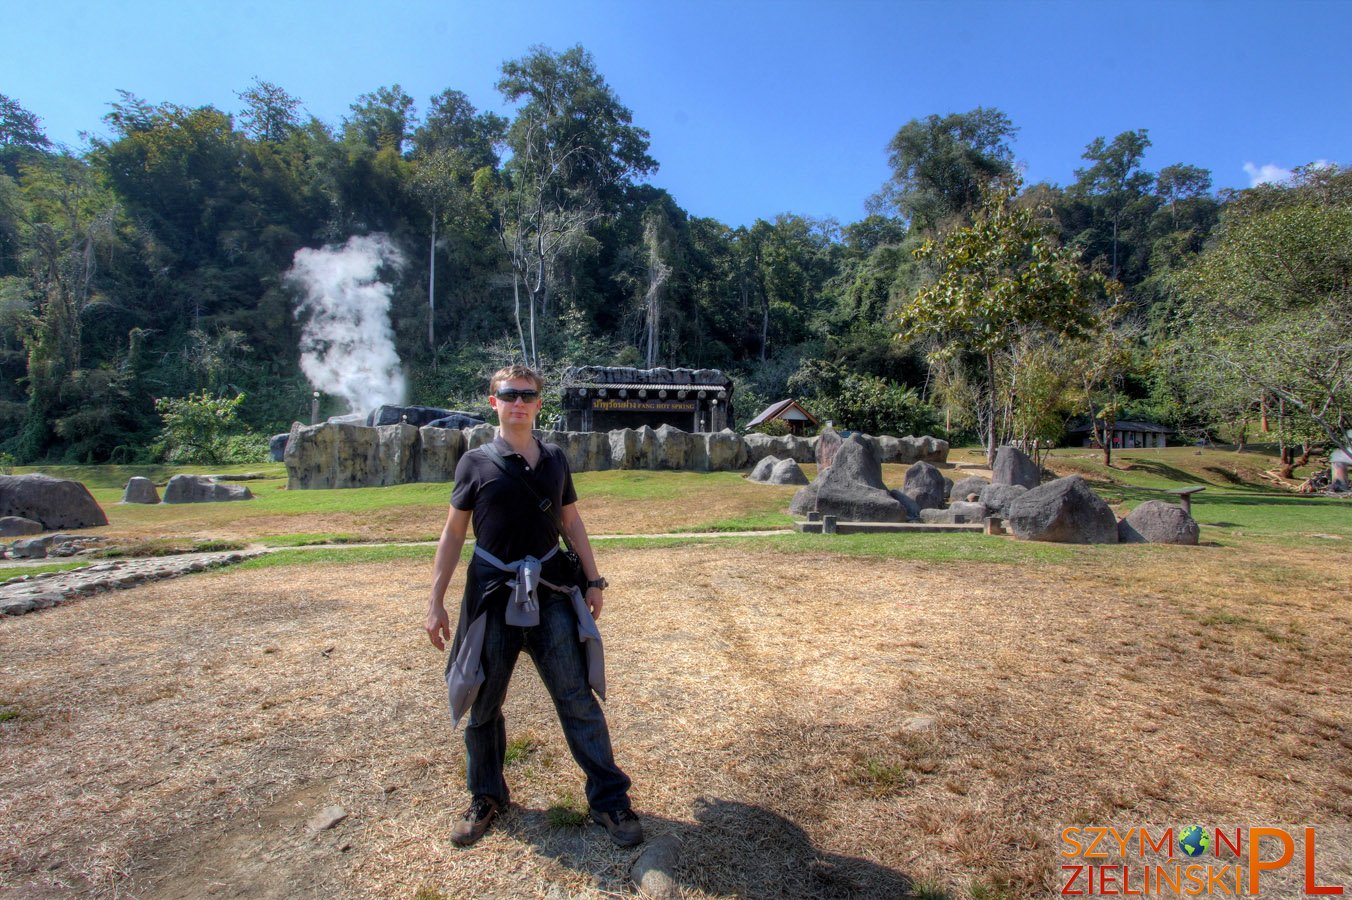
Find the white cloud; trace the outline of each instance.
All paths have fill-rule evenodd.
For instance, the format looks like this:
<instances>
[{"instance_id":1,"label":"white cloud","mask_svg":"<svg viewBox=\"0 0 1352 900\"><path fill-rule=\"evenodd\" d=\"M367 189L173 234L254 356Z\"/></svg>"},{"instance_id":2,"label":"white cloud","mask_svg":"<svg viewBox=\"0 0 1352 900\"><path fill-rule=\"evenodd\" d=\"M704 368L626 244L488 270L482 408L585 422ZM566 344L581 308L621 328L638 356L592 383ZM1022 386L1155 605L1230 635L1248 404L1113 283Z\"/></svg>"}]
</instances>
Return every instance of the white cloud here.
<instances>
[{"instance_id":1,"label":"white cloud","mask_svg":"<svg viewBox=\"0 0 1352 900\"><path fill-rule=\"evenodd\" d=\"M1260 167L1251 162L1245 162L1243 169L1250 179L1250 186L1254 187L1263 184L1284 184L1290 182L1294 173L1271 162Z\"/></svg>"}]
</instances>

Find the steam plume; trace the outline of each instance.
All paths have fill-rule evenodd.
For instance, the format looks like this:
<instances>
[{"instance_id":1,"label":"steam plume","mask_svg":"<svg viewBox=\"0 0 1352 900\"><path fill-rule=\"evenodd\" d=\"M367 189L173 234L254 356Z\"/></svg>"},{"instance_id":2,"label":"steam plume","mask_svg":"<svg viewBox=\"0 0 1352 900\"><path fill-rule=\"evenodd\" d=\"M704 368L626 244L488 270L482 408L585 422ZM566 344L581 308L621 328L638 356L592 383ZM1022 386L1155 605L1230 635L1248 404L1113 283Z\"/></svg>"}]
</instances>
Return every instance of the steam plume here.
<instances>
[{"instance_id":1,"label":"steam plume","mask_svg":"<svg viewBox=\"0 0 1352 900\"><path fill-rule=\"evenodd\" d=\"M298 317L308 314L300 339L301 369L315 389L344 398L351 412L366 412L382 404L403 404L407 385L395 347L389 315L391 287L376 278L381 265L403 266L403 257L384 234L351 237L345 245L297 251L287 278L304 292L295 312Z\"/></svg>"}]
</instances>

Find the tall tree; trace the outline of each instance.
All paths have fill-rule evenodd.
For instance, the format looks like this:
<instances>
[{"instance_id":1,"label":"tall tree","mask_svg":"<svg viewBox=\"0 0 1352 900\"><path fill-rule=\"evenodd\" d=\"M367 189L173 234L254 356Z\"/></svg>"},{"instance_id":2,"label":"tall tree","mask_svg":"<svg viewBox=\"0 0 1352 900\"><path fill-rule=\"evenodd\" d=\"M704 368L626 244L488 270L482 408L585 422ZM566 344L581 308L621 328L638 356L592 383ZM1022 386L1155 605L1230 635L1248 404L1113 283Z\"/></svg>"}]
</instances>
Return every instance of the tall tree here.
<instances>
[{"instance_id":1,"label":"tall tree","mask_svg":"<svg viewBox=\"0 0 1352 900\"><path fill-rule=\"evenodd\" d=\"M1313 424L1331 444L1352 452L1352 333L1346 324L1352 320L1352 170L1334 168L1302 171L1292 187L1255 189L1244 193L1227 208L1216 238L1180 279L1190 302L1178 321L1182 362L1191 376L1193 398L1214 413L1237 392L1244 401L1259 405L1265 396L1280 399L1285 413Z\"/></svg>"},{"instance_id":2,"label":"tall tree","mask_svg":"<svg viewBox=\"0 0 1352 900\"><path fill-rule=\"evenodd\" d=\"M918 259L933 261L940 271L935 281L919 290L898 316L898 335L905 340L932 338L937 342L930 358L941 363L969 351L984 362L982 399L976 415L983 428L982 441L992 464L997 446L998 402L997 355L1010 349L1023 332L1033 328L1054 335L1080 335L1090 324L1094 294L1104 286L1101 279L1086 273L1073 250L1058 246L1051 228L1033 208L1014 203L1021 181L1013 177L988 190L970 225L953 229L939 241L929 240L915 252Z\"/></svg>"},{"instance_id":3,"label":"tall tree","mask_svg":"<svg viewBox=\"0 0 1352 900\"><path fill-rule=\"evenodd\" d=\"M978 107L968 112L914 119L902 126L887 146L892 177L870 203L876 211L894 211L922 231L931 232L947 220L967 214L981 202L982 192L993 180L1012 173L1013 153L1009 143L1018 132L1007 115L995 108Z\"/></svg>"},{"instance_id":4,"label":"tall tree","mask_svg":"<svg viewBox=\"0 0 1352 900\"><path fill-rule=\"evenodd\" d=\"M39 117L22 107L17 100L0 93L0 174L7 174L11 177L17 177L20 164L50 150L52 145L42 129Z\"/></svg>"},{"instance_id":5,"label":"tall tree","mask_svg":"<svg viewBox=\"0 0 1352 900\"><path fill-rule=\"evenodd\" d=\"M1082 157L1092 164L1075 171L1077 181L1072 189L1100 203L1111 225L1111 262L1110 277L1120 281L1119 250L1119 236L1124 216L1133 202L1148 196L1156 177L1141 168L1145 152L1151 145L1146 128L1119 133L1110 143L1097 136L1087 147Z\"/></svg>"},{"instance_id":6,"label":"tall tree","mask_svg":"<svg viewBox=\"0 0 1352 900\"><path fill-rule=\"evenodd\" d=\"M389 87L383 86L372 92L362 95L350 107L352 115L344 122L344 140L376 149L389 148L401 156L405 151L405 144L413 135L416 125L415 101L397 83Z\"/></svg>"},{"instance_id":7,"label":"tall tree","mask_svg":"<svg viewBox=\"0 0 1352 900\"><path fill-rule=\"evenodd\" d=\"M237 92L236 96L246 104L240 115L240 123L245 134L254 140L278 143L284 141L299 125L298 111L302 102L275 84L255 78L251 86L244 91Z\"/></svg>"},{"instance_id":8,"label":"tall tree","mask_svg":"<svg viewBox=\"0 0 1352 900\"><path fill-rule=\"evenodd\" d=\"M498 88L507 101L519 104L506 138L512 155L496 188L499 238L511 261L517 298L517 322L524 357L538 363L535 329L537 316L549 314L549 298L559 261L585 238L592 225L608 214L607 202L617 198L632 178L656 170L657 164L648 154L648 131L632 125L632 115L597 70L590 54L578 45L560 54L537 46L524 58L504 62ZM520 290L525 288L531 332L529 347L520 318Z\"/></svg>"}]
</instances>

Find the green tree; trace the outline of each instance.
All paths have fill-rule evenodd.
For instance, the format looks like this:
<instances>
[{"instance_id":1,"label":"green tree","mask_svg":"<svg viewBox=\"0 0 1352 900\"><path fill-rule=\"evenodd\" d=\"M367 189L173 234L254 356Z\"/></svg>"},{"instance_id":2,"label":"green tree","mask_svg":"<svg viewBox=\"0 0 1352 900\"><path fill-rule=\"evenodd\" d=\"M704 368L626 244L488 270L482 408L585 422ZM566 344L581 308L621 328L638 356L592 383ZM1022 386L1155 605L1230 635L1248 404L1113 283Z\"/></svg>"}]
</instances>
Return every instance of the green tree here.
<instances>
[{"instance_id":1,"label":"green tree","mask_svg":"<svg viewBox=\"0 0 1352 900\"><path fill-rule=\"evenodd\" d=\"M550 292L561 276L558 269L565 256L581 247L592 227L608 213L607 202L617 200L632 178L656 170L657 164L648 154L648 131L632 125L632 115L597 70L590 54L578 45L560 54L535 46L525 58L504 62L498 88L506 101L519 104L506 138L512 154L499 180L481 182L495 199L498 235L512 266L518 332L524 359L539 364L535 319L551 314ZM530 333L529 344L521 316L520 289L525 288Z\"/></svg>"},{"instance_id":2,"label":"green tree","mask_svg":"<svg viewBox=\"0 0 1352 900\"><path fill-rule=\"evenodd\" d=\"M898 315L898 334L904 340L930 339L936 342L930 359L941 361L971 352L983 361L981 400L976 412L988 458L993 463L998 442L999 390L996 361L1000 353L1008 353L1021 334L1032 329L1055 335L1080 335L1090 324L1094 294L1106 288L1103 279L1086 272L1072 249L1057 246L1052 228L1031 208L1014 203L1021 181L1014 177L986 192L971 224L951 231L940 241L929 240L916 253L917 258L933 262L940 272L934 282L921 288Z\"/></svg>"},{"instance_id":3,"label":"green tree","mask_svg":"<svg viewBox=\"0 0 1352 900\"><path fill-rule=\"evenodd\" d=\"M29 161L49 151L53 145L42 130L39 117L22 107L17 100L0 93L0 173L17 178L20 164Z\"/></svg>"},{"instance_id":4,"label":"green tree","mask_svg":"<svg viewBox=\"0 0 1352 900\"><path fill-rule=\"evenodd\" d=\"M964 216L981 202L983 191L995 180L1013 172L1013 153L1009 143L1018 132L1007 115L995 108L978 107L968 112L914 119L902 126L887 146L892 178L870 202L875 211L893 210L923 232L933 231L951 218Z\"/></svg>"},{"instance_id":5,"label":"green tree","mask_svg":"<svg viewBox=\"0 0 1352 900\"><path fill-rule=\"evenodd\" d=\"M1178 358L1188 376L1194 401L1216 416L1234 409L1237 400L1259 405L1265 396L1279 400L1297 429L1301 418L1315 427L1331 445L1352 450L1352 343L1347 323L1352 320L1352 169L1303 169L1290 188L1265 188L1243 193L1226 210L1214 241L1179 278L1188 301L1176 321Z\"/></svg>"},{"instance_id":6,"label":"green tree","mask_svg":"<svg viewBox=\"0 0 1352 900\"><path fill-rule=\"evenodd\" d=\"M156 398L154 405L163 422L161 441L166 461L178 463L202 463L217 465L225 461L231 437L240 430L238 412L246 397L241 393L232 398L214 396L205 391L180 398Z\"/></svg>"},{"instance_id":7,"label":"green tree","mask_svg":"<svg viewBox=\"0 0 1352 900\"><path fill-rule=\"evenodd\" d=\"M1075 171L1077 181L1071 191L1089 198L1100 206L1110 225L1110 277L1119 281L1119 235L1125 217L1134 204L1151 202L1151 189L1156 178L1141 168L1145 152L1151 145L1146 128L1119 133L1110 143L1097 136L1087 147L1082 157L1092 164ZM1144 210L1146 219L1154 209Z\"/></svg>"}]
</instances>

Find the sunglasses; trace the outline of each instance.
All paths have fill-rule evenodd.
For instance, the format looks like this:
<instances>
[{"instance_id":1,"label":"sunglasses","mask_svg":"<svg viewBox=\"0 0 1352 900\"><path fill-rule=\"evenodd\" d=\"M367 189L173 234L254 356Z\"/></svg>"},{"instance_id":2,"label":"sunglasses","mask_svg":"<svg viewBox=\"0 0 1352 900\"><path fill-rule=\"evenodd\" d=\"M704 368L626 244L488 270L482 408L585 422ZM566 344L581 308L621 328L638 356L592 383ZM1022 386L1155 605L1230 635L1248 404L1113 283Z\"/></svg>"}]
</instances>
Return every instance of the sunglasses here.
<instances>
[{"instance_id":1,"label":"sunglasses","mask_svg":"<svg viewBox=\"0 0 1352 900\"><path fill-rule=\"evenodd\" d=\"M507 403L513 403L519 400L527 402L533 402L540 397L539 391L531 389L522 390L514 389L501 389L497 391L496 396L500 402Z\"/></svg>"}]
</instances>

